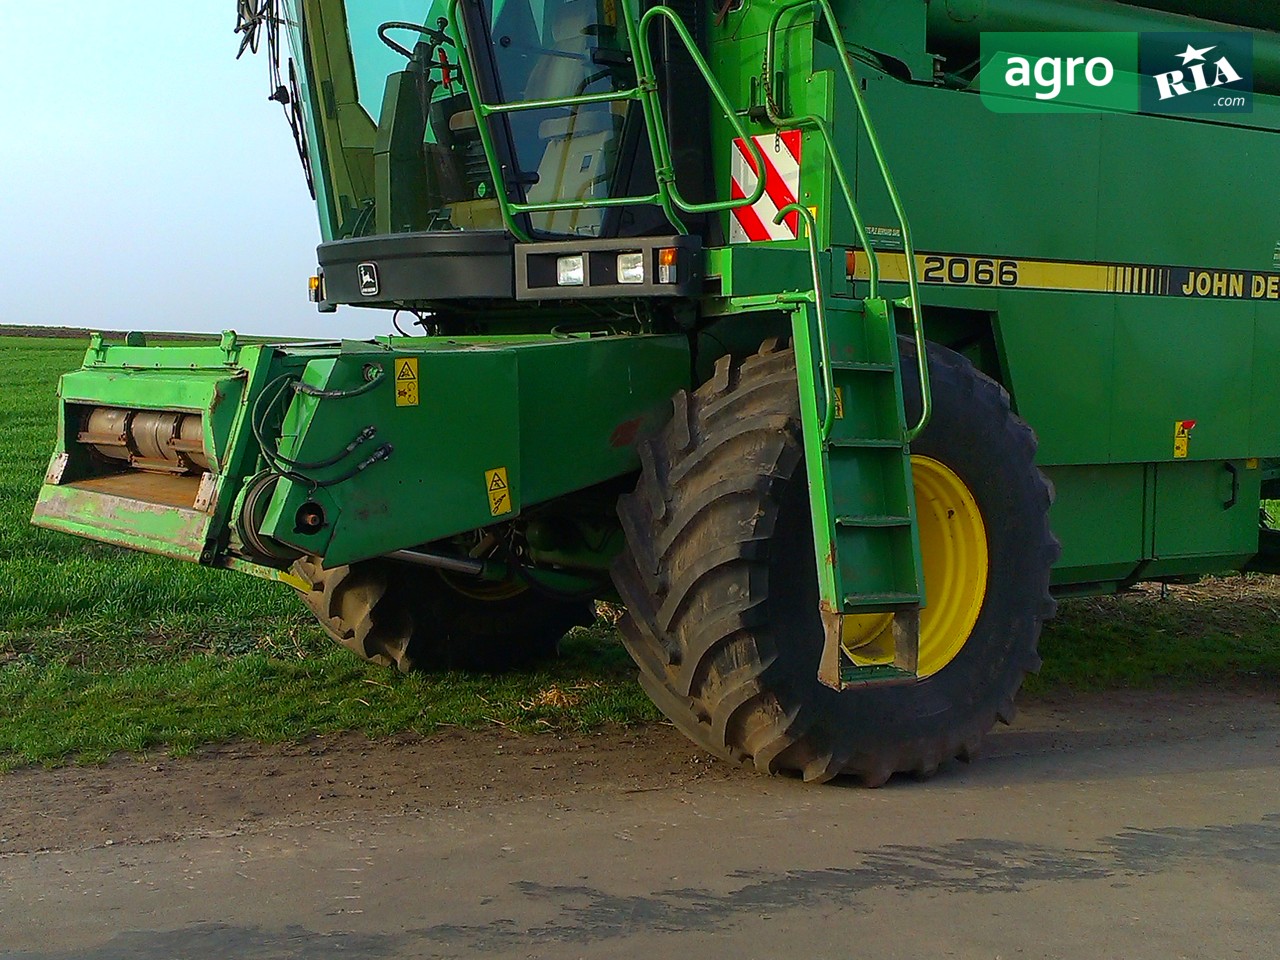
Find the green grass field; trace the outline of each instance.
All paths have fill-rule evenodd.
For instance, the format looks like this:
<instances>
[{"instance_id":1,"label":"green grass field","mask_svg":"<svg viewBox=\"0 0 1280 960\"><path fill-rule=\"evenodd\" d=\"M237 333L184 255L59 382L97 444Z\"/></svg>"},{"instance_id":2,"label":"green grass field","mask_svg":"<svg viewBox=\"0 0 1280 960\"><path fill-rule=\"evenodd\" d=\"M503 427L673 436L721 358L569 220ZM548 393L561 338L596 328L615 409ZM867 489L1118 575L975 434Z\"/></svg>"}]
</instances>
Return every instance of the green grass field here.
<instances>
[{"instance_id":1,"label":"green grass field","mask_svg":"<svg viewBox=\"0 0 1280 960\"><path fill-rule=\"evenodd\" d=\"M603 724L652 722L660 718L633 680L633 670L612 629L604 621L567 639L562 659L538 673L494 678L445 673L404 676L359 662L327 641L286 586L126 551L34 528L27 521L53 445L56 377L81 363L83 340L0 336L0 711L0 766L101 758L114 752L164 746L181 753L210 742L240 738L274 741L345 729L380 735L409 730L429 732L445 725L500 725L522 730L583 730ZM1068 601L1041 641L1046 667L1026 688L1031 697L1059 691L1204 683L1225 684L1271 682L1280 677L1280 588L1269 577L1234 577L1170 591L1166 599L1154 588L1128 597Z\"/></svg>"}]
</instances>

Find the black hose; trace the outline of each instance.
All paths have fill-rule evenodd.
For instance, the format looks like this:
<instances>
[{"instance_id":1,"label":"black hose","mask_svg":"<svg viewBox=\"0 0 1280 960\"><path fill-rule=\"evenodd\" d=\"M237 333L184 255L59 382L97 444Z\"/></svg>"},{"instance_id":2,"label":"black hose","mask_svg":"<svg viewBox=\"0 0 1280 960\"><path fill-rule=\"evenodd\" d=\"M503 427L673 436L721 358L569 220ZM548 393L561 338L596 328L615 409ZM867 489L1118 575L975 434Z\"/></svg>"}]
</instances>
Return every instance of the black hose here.
<instances>
[{"instance_id":1,"label":"black hose","mask_svg":"<svg viewBox=\"0 0 1280 960\"><path fill-rule=\"evenodd\" d=\"M380 368L377 375L361 386L350 390L320 390L295 381L287 374L282 375L269 383L258 396L251 411L250 426L264 458L274 473L302 483L312 488L330 486L349 478L373 463L388 456L391 448L387 444L348 474L336 480L320 482L300 472L329 468L336 465L377 434L373 425L366 427L341 450L322 460L309 462L292 459L280 453L277 442L270 442L264 434L266 417L278 401L291 386L295 393L301 393L319 398L338 399L360 395L371 389L385 377Z\"/></svg>"}]
</instances>

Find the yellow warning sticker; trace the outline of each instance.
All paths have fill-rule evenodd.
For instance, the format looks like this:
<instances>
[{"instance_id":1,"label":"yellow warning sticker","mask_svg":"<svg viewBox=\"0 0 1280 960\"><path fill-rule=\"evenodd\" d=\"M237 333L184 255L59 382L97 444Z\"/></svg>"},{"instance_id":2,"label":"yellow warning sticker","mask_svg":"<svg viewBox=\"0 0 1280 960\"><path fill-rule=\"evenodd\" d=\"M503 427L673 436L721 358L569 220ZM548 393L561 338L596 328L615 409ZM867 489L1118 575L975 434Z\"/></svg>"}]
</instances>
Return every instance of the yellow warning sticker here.
<instances>
[{"instance_id":1,"label":"yellow warning sticker","mask_svg":"<svg viewBox=\"0 0 1280 960\"><path fill-rule=\"evenodd\" d=\"M417 406L419 402L419 377L418 358L414 357L396 359L395 366L395 401L397 406Z\"/></svg>"},{"instance_id":2,"label":"yellow warning sticker","mask_svg":"<svg viewBox=\"0 0 1280 960\"><path fill-rule=\"evenodd\" d=\"M492 517L500 516L511 512L513 508L510 493L507 471L506 467L499 467L485 472L485 479Z\"/></svg>"},{"instance_id":3,"label":"yellow warning sticker","mask_svg":"<svg viewBox=\"0 0 1280 960\"><path fill-rule=\"evenodd\" d=\"M835 419L844 419L844 400L842 387L834 387L834 415Z\"/></svg>"},{"instance_id":4,"label":"yellow warning sticker","mask_svg":"<svg viewBox=\"0 0 1280 960\"><path fill-rule=\"evenodd\" d=\"M1196 424L1196 420L1177 420L1175 424L1173 455L1175 459L1187 458L1189 454L1189 440L1191 432Z\"/></svg>"}]
</instances>

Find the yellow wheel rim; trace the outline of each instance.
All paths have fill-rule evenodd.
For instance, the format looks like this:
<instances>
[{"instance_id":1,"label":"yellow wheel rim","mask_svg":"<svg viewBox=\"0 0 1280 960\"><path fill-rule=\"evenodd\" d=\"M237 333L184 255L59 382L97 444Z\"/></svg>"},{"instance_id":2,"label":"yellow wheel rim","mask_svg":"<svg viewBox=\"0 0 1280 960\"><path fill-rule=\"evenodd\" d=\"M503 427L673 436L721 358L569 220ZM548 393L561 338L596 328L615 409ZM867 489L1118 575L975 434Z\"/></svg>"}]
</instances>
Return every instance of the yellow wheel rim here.
<instances>
[{"instance_id":1,"label":"yellow wheel rim","mask_svg":"<svg viewBox=\"0 0 1280 960\"><path fill-rule=\"evenodd\" d=\"M977 502L963 480L943 463L924 456L912 456L911 462L927 602L921 611L918 675L926 678L944 669L963 648L981 612L987 587L989 560L986 531ZM893 660L892 613L845 616L841 642L852 660L860 666L892 664Z\"/></svg>"}]
</instances>

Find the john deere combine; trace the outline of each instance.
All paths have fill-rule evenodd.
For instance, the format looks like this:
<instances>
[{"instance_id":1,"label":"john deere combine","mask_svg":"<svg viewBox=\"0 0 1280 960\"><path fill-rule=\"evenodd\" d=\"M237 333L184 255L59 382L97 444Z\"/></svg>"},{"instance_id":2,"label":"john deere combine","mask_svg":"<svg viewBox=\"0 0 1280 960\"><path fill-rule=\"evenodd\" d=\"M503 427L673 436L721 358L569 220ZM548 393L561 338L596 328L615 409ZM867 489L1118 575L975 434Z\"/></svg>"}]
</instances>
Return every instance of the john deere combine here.
<instances>
[{"instance_id":1,"label":"john deere combine","mask_svg":"<svg viewBox=\"0 0 1280 960\"><path fill-rule=\"evenodd\" d=\"M542 0L293 0L239 5L246 46L264 36L318 207L323 236L312 293L334 336L348 308L383 309L396 334L372 341L188 346L93 340L82 368L62 378L59 440L34 515L40 526L290 583L333 637L362 657L400 667L509 667L547 656L599 598L621 598L625 642L655 703L698 744L734 760L819 781L846 771L872 784L971 755L995 720L1007 720L1056 596L1117 591L1137 582L1278 565L1259 505L1280 483L1280 4L1196 0ZM1251 112L1068 110L1035 115L991 104L981 35L996 31L1249 34L1252 66L1207 76L1233 93L1252 85Z\"/></svg>"}]
</instances>

